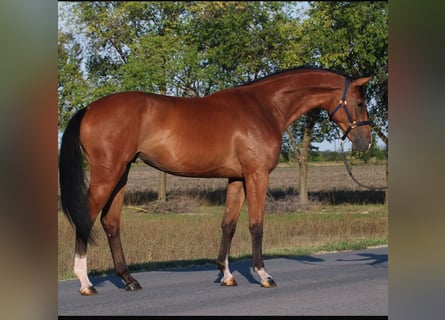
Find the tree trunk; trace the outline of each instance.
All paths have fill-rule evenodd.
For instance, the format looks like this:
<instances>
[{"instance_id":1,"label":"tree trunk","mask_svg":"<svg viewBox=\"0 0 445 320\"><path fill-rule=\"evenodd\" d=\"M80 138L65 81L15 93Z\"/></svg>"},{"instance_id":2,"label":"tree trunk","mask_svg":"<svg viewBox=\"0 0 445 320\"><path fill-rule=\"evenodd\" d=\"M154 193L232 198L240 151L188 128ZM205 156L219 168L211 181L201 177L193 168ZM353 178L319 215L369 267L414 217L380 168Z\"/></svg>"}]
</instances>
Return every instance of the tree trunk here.
<instances>
[{"instance_id":1,"label":"tree trunk","mask_svg":"<svg viewBox=\"0 0 445 320\"><path fill-rule=\"evenodd\" d=\"M158 199L157 197L158 204L162 203L166 203L166 193L167 179L167 175L164 171L160 171L159 175L158 192ZM160 85L160 94L165 95L167 90L167 86L165 82L164 84ZM166 62L164 58L164 63Z\"/></svg>"},{"instance_id":2,"label":"tree trunk","mask_svg":"<svg viewBox=\"0 0 445 320\"><path fill-rule=\"evenodd\" d=\"M307 181L309 148L312 138L313 126L305 128L303 140L301 145L301 149L298 148L296 141L291 128L286 129L289 136L289 140L294 153L295 153L298 162L299 172L299 185L298 189L299 193L299 203L304 205L308 203L308 194Z\"/></svg>"},{"instance_id":3,"label":"tree trunk","mask_svg":"<svg viewBox=\"0 0 445 320\"><path fill-rule=\"evenodd\" d=\"M382 132L378 126L374 125L370 128L373 129L384 143L385 143L386 147L386 161L385 165L386 173L386 185L387 187L385 191L385 205L389 204L388 203L389 184L388 177L388 139L386 135Z\"/></svg>"},{"instance_id":4,"label":"tree trunk","mask_svg":"<svg viewBox=\"0 0 445 320\"><path fill-rule=\"evenodd\" d=\"M159 171L159 175L158 194L158 199L157 197L158 203L165 203L166 201L166 185L167 185L166 181L167 175L165 172Z\"/></svg>"},{"instance_id":5,"label":"tree trunk","mask_svg":"<svg viewBox=\"0 0 445 320\"><path fill-rule=\"evenodd\" d=\"M309 200L308 199L308 169L309 149L311 142L312 138L313 126L309 127L306 127L304 131L303 142L302 140L300 156L298 157L299 173L299 202L303 205L308 204Z\"/></svg>"},{"instance_id":6,"label":"tree trunk","mask_svg":"<svg viewBox=\"0 0 445 320\"><path fill-rule=\"evenodd\" d=\"M386 184L387 188L385 190L385 205L388 205L388 197L389 189L388 172L388 158L387 156L385 165L386 171Z\"/></svg>"}]
</instances>

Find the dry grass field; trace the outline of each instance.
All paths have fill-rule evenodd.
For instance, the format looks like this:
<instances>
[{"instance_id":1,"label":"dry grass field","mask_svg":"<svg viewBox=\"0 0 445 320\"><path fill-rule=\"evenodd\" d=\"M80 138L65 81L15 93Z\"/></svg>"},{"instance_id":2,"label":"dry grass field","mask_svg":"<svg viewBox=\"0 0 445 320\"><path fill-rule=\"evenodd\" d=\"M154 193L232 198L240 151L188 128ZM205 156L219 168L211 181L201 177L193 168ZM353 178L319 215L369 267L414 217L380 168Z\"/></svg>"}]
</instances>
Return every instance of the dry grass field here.
<instances>
[{"instance_id":1,"label":"dry grass field","mask_svg":"<svg viewBox=\"0 0 445 320\"><path fill-rule=\"evenodd\" d=\"M308 185L311 204L303 206L298 203L298 169L288 166L280 166L271 174L266 209L264 232L264 253L269 256L308 254L322 250L340 250L386 244L388 235L388 214L383 190L369 190L359 186L351 179L342 163L310 164ZM148 270L194 264L213 263L217 253L221 234L220 227L225 196L226 179L204 179L167 176L167 204L156 207L157 189L159 172L147 166L136 163L130 171L122 222L122 241L127 261L132 271ZM74 232L64 216L59 210L58 267L59 279L73 278ZM100 224L97 220L94 228L97 235L97 245L89 246L88 267L93 274L113 274L113 265L107 242ZM231 252L232 259L247 258L252 252L245 205L240 217ZM354 177L364 184L379 187L386 186L385 165L353 166Z\"/></svg>"},{"instance_id":2,"label":"dry grass field","mask_svg":"<svg viewBox=\"0 0 445 320\"><path fill-rule=\"evenodd\" d=\"M381 190L371 190L360 186L352 180L342 162L310 163L308 175L308 185L309 197L312 202L320 202L332 204L349 203L383 203L385 198L385 192ZM190 178L167 175L167 196L171 203L172 211L178 210L185 211L191 205L224 205L227 179L213 178ZM267 206L265 211L294 211L298 209L298 167L281 164L270 175ZM134 164L130 171L126 194L126 204L141 205L147 207L147 203L157 200L157 191L159 180L159 171L143 164ZM364 185L380 188L386 186L385 165L355 165L352 169L354 177ZM283 207L284 202L288 203Z\"/></svg>"},{"instance_id":3,"label":"dry grass field","mask_svg":"<svg viewBox=\"0 0 445 320\"><path fill-rule=\"evenodd\" d=\"M314 192L336 190L367 190L357 185L349 176L344 166L343 162L327 162L319 163L315 162L309 164L308 183L309 191ZM157 189L159 171L139 162L135 162L130 171L127 187L128 191L138 190L142 187L155 192ZM168 175L168 190L182 189L182 190L198 188L207 189L212 189L225 188L226 183L226 179L212 178L208 179L204 178L191 178ZM385 176L385 165L378 165L371 164L367 165L354 165L352 170L356 178L364 184L382 187L386 185ZM271 189L285 187L297 187L298 177L298 169L295 164L279 164L275 170L271 173L269 187Z\"/></svg>"}]
</instances>

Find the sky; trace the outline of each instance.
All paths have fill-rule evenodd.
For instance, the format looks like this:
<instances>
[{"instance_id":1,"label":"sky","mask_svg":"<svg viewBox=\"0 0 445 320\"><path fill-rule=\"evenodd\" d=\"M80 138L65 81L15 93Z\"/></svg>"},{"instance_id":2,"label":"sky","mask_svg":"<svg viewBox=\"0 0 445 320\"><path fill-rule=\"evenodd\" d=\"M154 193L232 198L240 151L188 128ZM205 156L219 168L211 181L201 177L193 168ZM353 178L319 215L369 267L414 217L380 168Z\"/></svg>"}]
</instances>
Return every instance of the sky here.
<instances>
[{"instance_id":1,"label":"sky","mask_svg":"<svg viewBox=\"0 0 445 320\"><path fill-rule=\"evenodd\" d=\"M330 143L331 142L324 141L321 143L314 143L313 141L312 145L319 148L318 152L319 151L332 151L341 152L341 145L343 142L343 150L346 151L350 151L352 146L351 142L347 139L346 138L344 142L340 139L340 135L336 140ZM385 145L383 141L378 137L377 136L376 144L378 148L384 149Z\"/></svg>"},{"instance_id":2,"label":"sky","mask_svg":"<svg viewBox=\"0 0 445 320\"><path fill-rule=\"evenodd\" d=\"M339 152L341 149L341 144L343 141L339 138L332 142L323 141L322 143L314 143L313 141L312 145L319 148L319 151L335 151ZM345 143L344 141L343 147L344 151L350 150L351 148L351 143L346 139Z\"/></svg>"}]
</instances>

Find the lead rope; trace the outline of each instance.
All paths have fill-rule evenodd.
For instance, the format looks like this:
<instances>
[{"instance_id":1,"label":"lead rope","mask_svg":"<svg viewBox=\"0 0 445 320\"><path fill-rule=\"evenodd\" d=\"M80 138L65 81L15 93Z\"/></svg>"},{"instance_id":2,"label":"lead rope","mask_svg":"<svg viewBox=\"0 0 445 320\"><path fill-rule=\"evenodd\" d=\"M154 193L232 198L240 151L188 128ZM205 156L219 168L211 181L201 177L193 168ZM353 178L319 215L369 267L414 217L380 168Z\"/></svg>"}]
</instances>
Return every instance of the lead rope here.
<instances>
[{"instance_id":1,"label":"lead rope","mask_svg":"<svg viewBox=\"0 0 445 320\"><path fill-rule=\"evenodd\" d=\"M344 142L343 140L340 144L341 152L344 164L347 171L352 180L358 184L358 185L371 190L383 190L387 189L387 185L386 187L377 187L363 184L354 177L352 173L352 166L347 159L346 154L344 151L343 146Z\"/></svg>"}]
</instances>

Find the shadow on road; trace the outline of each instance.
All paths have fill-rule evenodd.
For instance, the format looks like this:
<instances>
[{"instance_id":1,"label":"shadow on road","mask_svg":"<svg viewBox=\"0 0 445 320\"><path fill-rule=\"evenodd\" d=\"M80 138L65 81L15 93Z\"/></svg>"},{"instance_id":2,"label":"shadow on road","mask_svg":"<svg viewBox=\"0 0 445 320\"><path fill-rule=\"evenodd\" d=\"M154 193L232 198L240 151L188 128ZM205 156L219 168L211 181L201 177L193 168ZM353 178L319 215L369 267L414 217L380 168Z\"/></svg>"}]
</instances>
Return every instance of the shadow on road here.
<instances>
[{"instance_id":1,"label":"shadow on road","mask_svg":"<svg viewBox=\"0 0 445 320\"><path fill-rule=\"evenodd\" d=\"M335 261L349 262L353 262L362 261L369 265L375 266L379 265L381 267L382 264L386 264L388 261L388 255L386 254L378 254L362 253L356 255L360 256L364 258L352 259L348 260L344 259L338 259Z\"/></svg>"},{"instance_id":2,"label":"shadow on road","mask_svg":"<svg viewBox=\"0 0 445 320\"><path fill-rule=\"evenodd\" d=\"M214 283L221 283L222 275L218 270L214 260L208 259L206 260L168 261L170 262L152 264L148 263L143 265L130 265L130 272L134 273L152 271L185 272L214 271L219 273ZM334 260L324 259L318 256L269 256L265 257L265 264L269 259L282 258L294 261L299 263L326 266L343 264L365 264L381 268L387 268L388 254L356 253L357 258L349 259L338 259ZM255 277L251 265L251 257L248 256L234 260L230 263L231 273L239 272L249 283L256 284L260 283ZM126 288L124 282L118 277L113 274L108 276L99 276L90 278L93 285L98 286L104 282L110 282L118 288L122 289ZM107 274L113 273L113 270L107 270Z\"/></svg>"}]
</instances>

